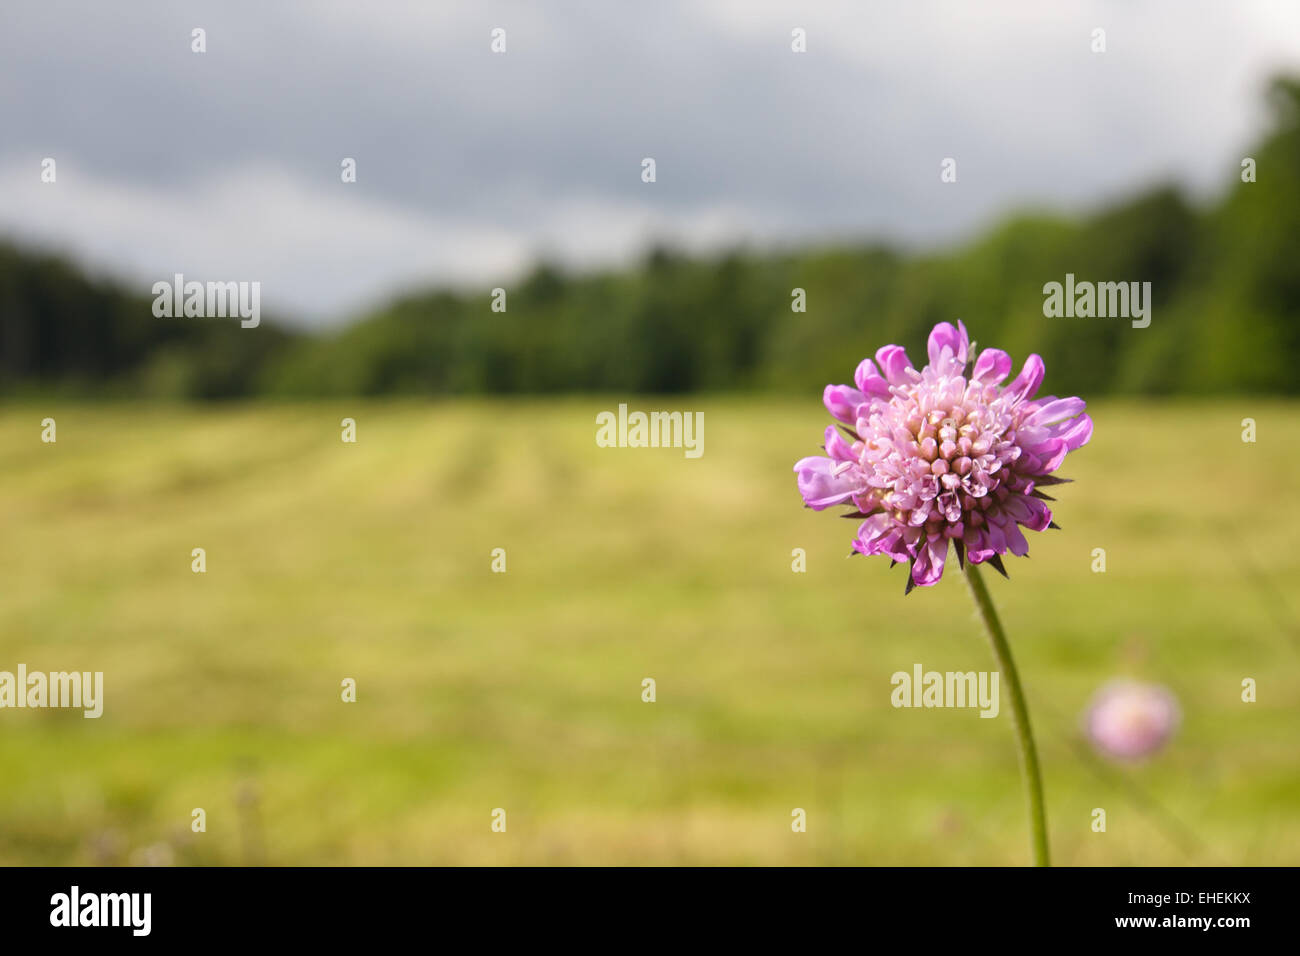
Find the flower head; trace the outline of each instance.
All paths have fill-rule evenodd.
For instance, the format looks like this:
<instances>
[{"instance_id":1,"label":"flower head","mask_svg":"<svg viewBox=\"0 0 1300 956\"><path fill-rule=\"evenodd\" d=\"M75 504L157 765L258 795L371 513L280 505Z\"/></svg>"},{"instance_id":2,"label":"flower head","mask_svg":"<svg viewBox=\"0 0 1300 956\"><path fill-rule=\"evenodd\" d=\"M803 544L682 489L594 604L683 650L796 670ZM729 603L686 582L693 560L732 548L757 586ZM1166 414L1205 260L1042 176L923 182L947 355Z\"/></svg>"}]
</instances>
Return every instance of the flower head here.
<instances>
[{"instance_id":1,"label":"flower head","mask_svg":"<svg viewBox=\"0 0 1300 956\"><path fill-rule=\"evenodd\" d=\"M1173 694L1164 687L1132 681L1115 681L1104 686L1095 696L1084 716L1085 731L1096 749L1110 757L1132 760L1150 756L1162 748L1175 731L1180 720L1180 710Z\"/></svg>"},{"instance_id":2,"label":"flower head","mask_svg":"<svg viewBox=\"0 0 1300 956\"><path fill-rule=\"evenodd\" d=\"M1089 441L1093 426L1080 398L1035 397L1046 372L1041 357L1031 354L1017 377L1003 385L1013 366L1009 354L995 348L983 349L976 358L963 323L935 325L928 342L929 364L917 372L902 346L887 345L858 365L854 386L828 385L823 403L841 425L826 427L825 456L807 457L795 464L799 490L807 506L817 510L850 502L863 519L852 546L858 552L910 563L908 587L935 585L942 575L951 541L959 560L988 561L1005 574L999 557L1008 552L1023 557L1029 548L1021 527L1039 531L1054 526L1042 487L1068 480L1052 476L1067 454Z\"/></svg>"}]
</instances>

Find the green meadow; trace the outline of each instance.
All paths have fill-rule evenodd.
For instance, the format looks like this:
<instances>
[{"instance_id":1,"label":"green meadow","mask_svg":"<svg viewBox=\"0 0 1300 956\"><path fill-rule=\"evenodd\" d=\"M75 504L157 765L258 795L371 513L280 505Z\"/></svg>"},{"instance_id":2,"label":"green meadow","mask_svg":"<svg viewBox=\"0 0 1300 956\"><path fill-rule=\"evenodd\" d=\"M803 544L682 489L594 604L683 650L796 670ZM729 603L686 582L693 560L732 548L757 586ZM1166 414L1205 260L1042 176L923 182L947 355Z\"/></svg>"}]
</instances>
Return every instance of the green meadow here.
<instances>
[{"instance_id":1,"label":"green meadow","mask_svg":"<svg viewBox=\"0 0 1300 956\"><path fill-rule=\"evenodd\" d=\"M583 398L548 400L215 405L200 408L60 403L12 405L0 412L0 669L103 671L104 715L96 721L72 710L0 709L0 864L1024 864L1030 853L1008 698L996 720L969 710L896 709L889 704L895 670L993 670L992 657L959 574L904 598L904 569L848 554L854 523L802 508L790 466L818 448L827 418L819 403L737 398ZM1011 581L989 578L1027 687L1040 746L1055 861L1062 864L1300 864L1300 511L1294 504L1300 405L1241 398L1207 404L1105 403L1094 406L1095 439L1067 461L1055 509L1061 529L1031 537L1031 558L1007 560ZM1079 715L1098 686L1119 675L1161 682L1178 694L1184 722L1167 750L1144 764L1121 767L1096 759L1080 741ZM703 410L705 450L597 448L595 416L625 400L634 409ZM340 441L341 418L357 420L357 443ZM57 443L40 442L44 417L57 419ZM206 574L191 571L192 549L206 549ZM791 832L793 809L806 810L807 833ZM506 833L491 832L493 809L506 809ZM1257 421L1258 441L1242 442L1244 417ZM1242 679L1256 680L1257 701L1242 702ZM206 832L191 832L192 809L204 808ZM1106 832L1092 832L1093 808L1106 810ZM506 573L491 571L495 548L506 549ZM656 680L656 701L642 702L642 679ZM356 702L340 699L343 679L356 680ZM794 548L806 552L806 573L791 571ZM1095 548L1105 548L1106 572L1093 572Z\"/></svg>"}]
</instances>

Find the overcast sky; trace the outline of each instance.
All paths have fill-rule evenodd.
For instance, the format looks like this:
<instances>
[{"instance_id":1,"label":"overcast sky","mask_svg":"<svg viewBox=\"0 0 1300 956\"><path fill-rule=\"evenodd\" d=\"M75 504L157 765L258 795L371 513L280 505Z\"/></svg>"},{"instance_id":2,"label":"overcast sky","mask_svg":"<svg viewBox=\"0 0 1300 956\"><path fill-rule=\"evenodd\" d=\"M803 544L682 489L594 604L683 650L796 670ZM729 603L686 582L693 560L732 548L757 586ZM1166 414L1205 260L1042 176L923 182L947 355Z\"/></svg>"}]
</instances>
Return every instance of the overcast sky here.
<instances>
[{"instance_id":1,"label":"overcast sky","mask_svg":"<svg viewBox=\"0 0 1300 956\"><path fill-rule=\"evenodd\" d=\"M147 287L177 271L199 280L260 280L264 306L315 323L337 322L408 287L437 282L463 286L504 284L539 257L583 268L626 260L657 239L711 249L740 240L769 245L867 235L929 245L957 240L1020 205L1081 209L1170 177L1206 196L1225 183L1266 120L1261 93L1270 74L1300 70L1300 2L1293 0L1076 2L651 0L489 2L485 0L223 0L219 2L6 0L0 10L0 235L70 251L87 263ZM339 181L343 157L357 159L357 183ZM939 182L944 157L957 159L957 183ZM40 182L42 158L57 160L57 183ZM490 52L491 30L505 28L507 53ZM194 27L206 29L207 53L190 52ZM807 53L791 52L791 30L807 31ZM642 158L657 162L657 183L641 182ZM1106 53L1092 53L1092 30L1105 29Z\"/></svg>"}]
</instances>

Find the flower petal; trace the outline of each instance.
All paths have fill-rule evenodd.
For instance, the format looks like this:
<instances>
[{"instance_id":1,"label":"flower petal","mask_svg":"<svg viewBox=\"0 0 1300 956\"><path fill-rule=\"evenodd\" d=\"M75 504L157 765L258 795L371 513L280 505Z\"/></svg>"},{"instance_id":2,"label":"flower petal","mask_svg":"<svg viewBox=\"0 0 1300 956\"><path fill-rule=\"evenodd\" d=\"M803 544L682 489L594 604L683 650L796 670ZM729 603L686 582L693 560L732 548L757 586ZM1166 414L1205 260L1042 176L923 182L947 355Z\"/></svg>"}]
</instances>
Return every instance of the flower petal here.
<instances>
[{"instance_id":1,"label":"flower petal","mask_svg":"<svg viewBox=\"0 0 1300 956\"><path fill-rule=\"evenodd\" d=\"M896 522L891 516L885 513L878 513L867 518L859 527L857 536L853 543L854 549L864 554L871 555L883 553L883 548L886 543L886 539L890 532L895 530Z\"/></svg>"},{"instance_id":2,"label":"flower petal","mask_svg":"<svg viewBox=\"0 0 1300 956\"><path fill-rule=\"evenodd\" d=\"M1026 360L1021 372L1004 390L1003 395L1009 397L1014 402L1030 399L1036 394L1043 380L1045 373L1045 366L1040 356L1032 353Z\"/></svg>"},{"instance_id":3,"label":"flower petal","mask_svg":"<svg viewBox=\"0 0 1300 956\"><path fill-rule=\"evenodd\" d=\"M1008 522L1004 528L1008 544L1008 550L1014 555L1019 556L1023 556L1028 553L1028 542L1017 524L1013 522Z\"/></svg>"},{"instance_id":4,"label":"flower petal","mask_svg":"<svg viewBox=\"0 0 1300 956\"><path fill-rule=\"evenodd\" d=\"M896 345L887 345L878 350L875 357L885 378L890 385L903 385L911 383L912 379L906 374L906 369L913 367L903 347Z\"/></svg>"},{"instance_id":5,"label":"flower petal","mask_svg":"<svg viewBox=\"0 0 1300 956\"><path fill-rule=\"evenodd\" d=\"M864 358L855 372L855 383L860 391L866 396L880 398L886 400L890 399L889 384L879 373L871 358Z\"/></svg>"},{"instance_id":6,"label":"flower petal","mask_svg":"<svg viewBox=\"0 0 1300 956\"><path fill-rule=\"evenodd\" d=\"M1049 426L1077 416L1084 411L1086 404L1083 400L1077 397L1062 399L1056 399L1042 405L1025 419L1026 424L1038 426Z\"/></svg>"},{"instance_id":7,"label":"flower petal","mask_svg":"<svg viewBox=\"0 0 1300 956\"><path fill-rule=\"evenodd\" d=\"M1064 442L1068 451L1073 451L1085 444L1090 440L1093 430L1093 421L1086 413L1076 419L1056 426L1062 430L1055 432L1054 437Z\"/></svg>"},{"instance_id":8,"label":"flower petal","mask_svg":"<svg viewBox=\"0 0 1300 956\"><path fill-rule=\"evenodd\" d=\"M861 490L862 478L860 471L849 464L833 462L830 458L815 456L802 459L794 465L799 491L807 505L814 510L821 510L844 502L857 491Z\"/></svg>"},{"instance_id":9,"label":"flower petal","mask_svg":"<svg viewBox=\"0 0 1300 956\"><path fill-rule=\"evenodd\" d=\"M964 325L959 322L959 329L946 321L936 325L929 335L927 347L930 364L935 365L939 363L944 347L950 348L957 362L963 367L966 363L969 341Z\"/></svg>"},{"instance_id":10,"label":"flower petal","mask_svg":"<svg viewBox=\"0 0 1300 956\"><path fill-rule=\"evenodd\" d=\"M856 409L865 402L865 396L858 390L846 385L827 385L824 391L823 400L826 408L835 419L853 426L857 419Z\"/></svg>"},{"instance_id":11,"label":"flower petal","mask_svg":"<svg viewBox=\"0 0 1300 956\"><path fill-rule=\"evenodd\" d=\"M1002 506L1006 513L1018 522L1034 531L1042 531L1046 529L1052 520L1051 511L1042 500L1034 497L1020 494L1010 494L1003 500Z\"/></svg>"},{"instance_id":12,"label":"flower petal","mask_svg":"<svg viewBox=\"0 0 1300 956\"><path fill-rule=\"evenodd\" d=\"M824 447L831 459L839 462L850 461L856 463L857 457L837 426L827 426L824 436Z\"/></svg>"},{"instance_id":13,"label":"flower petal","mask_svg":"<svg viewBox=\"0 0 1300 956\"><path fill-rule=\"evenodd\" d=\"M949 542L948 538L941 534L937 534L924 542L912 567L912 579L917 586L932 586L940 580L944 569Z\"/></svg>"},{"instance_id":14,"label":"flower petal","mask_svg":"<svg viewBox=\"0 0 1300 956\"><path fill-rule=\"evenodd\" d=\"M1012 360L1007 352L995 348L988 348L978 353L972 374L972 380L984 385L998 385L1009 375L1012 367Z\"/></svg>"}]
</instances>

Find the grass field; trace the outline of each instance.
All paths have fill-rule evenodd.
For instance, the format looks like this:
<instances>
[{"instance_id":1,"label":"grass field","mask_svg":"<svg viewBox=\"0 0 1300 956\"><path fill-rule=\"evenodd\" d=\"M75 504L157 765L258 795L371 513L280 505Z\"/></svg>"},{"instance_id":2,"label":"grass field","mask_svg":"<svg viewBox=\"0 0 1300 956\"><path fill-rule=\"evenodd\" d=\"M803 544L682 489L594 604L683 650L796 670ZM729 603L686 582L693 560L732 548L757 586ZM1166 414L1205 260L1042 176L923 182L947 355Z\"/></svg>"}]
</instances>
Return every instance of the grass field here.
<instances>
[{"instance_id":1,"label":"grass field","mask_svg":"<svg viewBox=\"0 0 1300 956\"><path fill-rule=\"evenodd\" d=\"M991 670L991 656L959 576L903 598L903 570L848 554L853 523L802 509L790 465L819 446L826 418L819 402L684 398L432 403L361 403L185 409L43 403L0 411L0 670L103 670L106 711L98 721L69 710L0 710L0 863L407 864L453 863L1020 864L1030 857L1009 705L992 721L969 710L892 709L889 676L898 669ZM1294 506L1300 430L1297 405L1241 399L1209 405L1097 405L1094 442L1069 459L1055 514L1065 530L1032 537L1030 559L1009 561L1012 581L990 580L1026 682L1041 748L1055 861L1067 864L1300 864L1300 557L1300 510ZM1145 765L1114 770L1079 753L1079 713L1098 686L1117 674L1163 682L1179 695L1185 721L1169 749ZM704 457L688 461L679 449L598 449L594 416L617 405L704 410ZM340 442L341 418L357 419L358 443ZM39 441L43 417L57 419L57 444ZM1241 419L1257 419L1258 443L1241 442ZM206 548L207 573L191 573L191 549ZM1258 702L1240 701L1244 677L1257 679ZM807 550L807 573L792 573L792 548ZM507 833L491 833L491 811L507 810ZM807 833L791 833L794 807L807 810ZM506 549L507 573L491 572L492 549ZM356 679L357 703L341 701L340 682ZM194 807L205 808L207 832L190 832ZM644 677L657 680L657 702L641 702ZM1093 548L1106 549L1107 572L1091 572ZM1091 832L1095 807L1107 809L1107 832Z\"/></svg>"}]
</instances>

